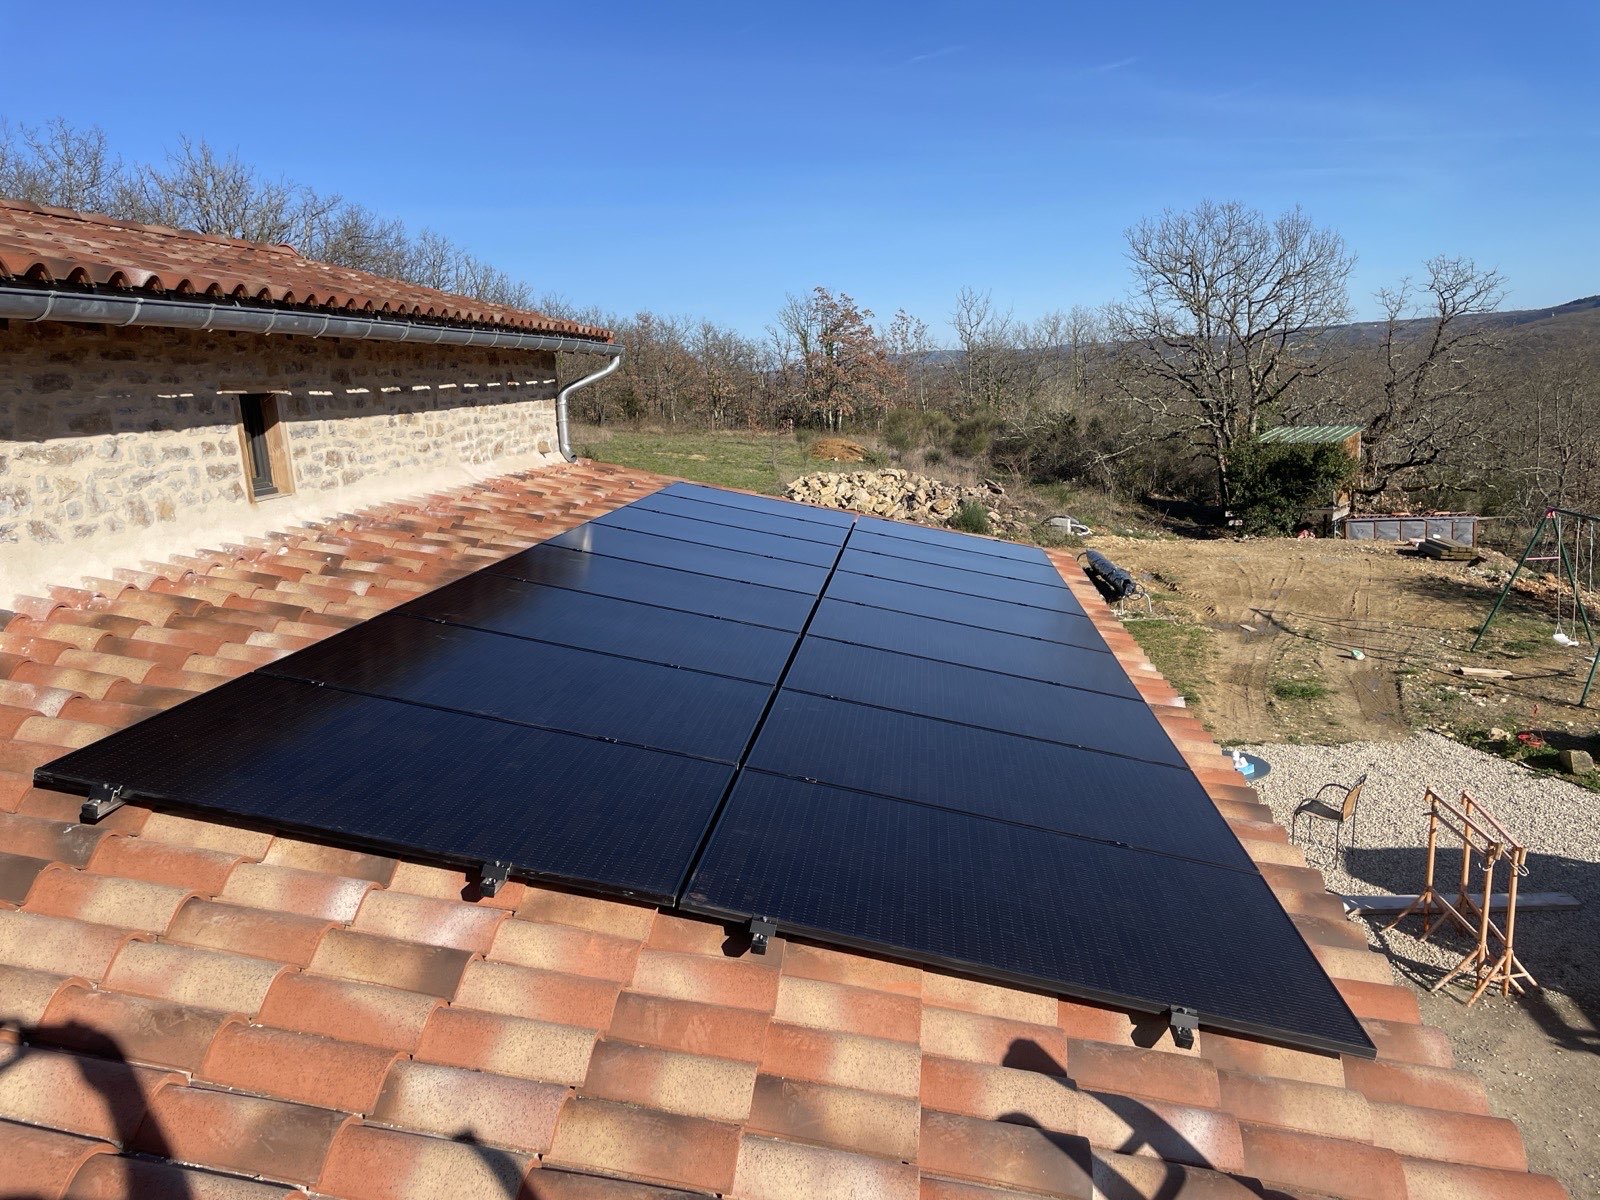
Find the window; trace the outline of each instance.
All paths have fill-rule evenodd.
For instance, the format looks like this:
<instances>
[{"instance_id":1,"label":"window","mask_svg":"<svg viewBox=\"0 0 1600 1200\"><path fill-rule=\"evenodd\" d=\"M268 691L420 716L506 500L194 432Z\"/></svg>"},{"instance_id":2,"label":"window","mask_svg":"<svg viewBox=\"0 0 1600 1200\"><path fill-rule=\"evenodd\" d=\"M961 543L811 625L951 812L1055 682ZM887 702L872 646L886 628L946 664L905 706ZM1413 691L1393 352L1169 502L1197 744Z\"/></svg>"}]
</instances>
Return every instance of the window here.
<instances>
[{"instance_id":1,"label":"window","mask_svg":"<svg viewBox=\"0 0 1600 1200\"><path fill-rule=\"evenodd\" d=\"M239 397L241 424L240 432L247 483L251 497L256 500L292 492L287 450L278 419L277 397L271 394L246 394Z\"/></svg>"}]
</instances>

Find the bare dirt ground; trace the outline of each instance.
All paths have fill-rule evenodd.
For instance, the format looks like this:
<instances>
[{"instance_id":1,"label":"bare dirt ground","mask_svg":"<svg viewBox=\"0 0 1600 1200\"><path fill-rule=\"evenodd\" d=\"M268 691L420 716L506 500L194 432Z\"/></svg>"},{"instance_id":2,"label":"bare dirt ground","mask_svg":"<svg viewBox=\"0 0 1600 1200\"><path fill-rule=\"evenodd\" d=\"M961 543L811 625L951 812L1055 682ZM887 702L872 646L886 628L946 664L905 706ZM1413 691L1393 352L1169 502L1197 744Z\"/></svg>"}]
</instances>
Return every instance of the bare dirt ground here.
<instances>
[{"instance_id":1,"label":"bare dirt ground","mask_svg":"<svg viewBox=\"0 0 1600 1200\"><path fill-rule=\"evenodd\" d=\"M1585 652L1556 645L1554 597L1518 592L1503 610L1478 654L1467 653L1510 564L1497 554L1478 567L1402 555L1393 544L1281 539L1207 541L1098 537L1088 543L1142 578L1154 596L1156 612L1209 630L1209 667L1199 685L1198 714L1219 737L1231 741L1341 741L1398 739L1417 727L1530 729L1592 732L1600 712L1600 684L1591 710L1575 707L1588 662ZM1458 665L1512 669L1512 681L1484 681L1451 674Z\"/></svg>"},{"instance_id":2,"label":"bare dirt ground","mask_svg":"<svg viewBox=\"0 0 1600 1200\"><path fill-rule=\"evenodd\" d=\"M1575 1198L1600 1194L1600 1002L1593 953L1600 944L1600 894L1594 887L1600 854L1577 836L1600 822L1600 795L1416 731L1432 727L1468 740L1498 725L1511 736L1501 743L1528 752L1514 735L1531 730L1550 747L1575 744L1600 753L1600 684L1586 709L1577 707L1588 653L1556 645L1554 591L1537 583L1512 599L1478 654L1467 652L1511 564L1497 555L1476 567L1402 556L1394 546L1294 540L1211 541L1094 537L1087 542L1139 576L1153 593L1156 614L1206 633L1200 649L1162 669L1190 677L1179 686L1195 697L1196 712L1221 741L1249 743L1284 769L1261 782L1261 795L1287 816L1306 784L1373 771L1383 778L1350 864L1400 862L1390 877L1353 878L1314 852L1332 887L1356 891L1419 890L1422 789L1468 785L1455 777L1470 764L1473 789L1491 806L1500 802L1542 840L1527 887L1569 890L1585 902L1579 913L1526 915L1524 960L1548 985L1521 997L1487 996L1468 1009L1465 989L1428 990L1441 976L1444 947L1424 947L1408 929L1380 936L1381 922L1371 922L1373 941L1389 955L1399 978L1416 991L1427 1020L1450 1033L1459 1064L1483 1078L1495 1110L1523 1127L1533 1168L1560 1178ZM1473 680L1451 673L1456 664L1512 670L1508 681ZM1386 805L1394 810L1391 829L1378 819Z\"/></svg>"}]
</instances>

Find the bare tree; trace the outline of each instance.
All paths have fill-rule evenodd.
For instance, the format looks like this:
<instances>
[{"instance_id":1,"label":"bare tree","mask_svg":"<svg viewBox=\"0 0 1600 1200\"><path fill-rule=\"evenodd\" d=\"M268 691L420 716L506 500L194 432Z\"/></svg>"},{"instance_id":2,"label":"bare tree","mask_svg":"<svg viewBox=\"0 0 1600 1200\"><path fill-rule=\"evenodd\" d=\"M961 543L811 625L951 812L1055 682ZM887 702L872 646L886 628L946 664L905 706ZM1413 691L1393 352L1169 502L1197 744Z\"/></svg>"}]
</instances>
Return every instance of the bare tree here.
<instances>
[{"instance_id":1,"label":"bare tree","mask_svg":"<svg viewBox=\"0 0 1600 1200\"><path fill-rule=\"evenodd\" d=\"M113 204L123 173L122 161L110 152L106 135L98 125L79 131L59 117L40 127L12 126L0 119L0 193L33 203L92 212L104 212Z\"/></svg>"},{"instance_id":2,"label":"bare tree","mask_svg":"<svg viewBox=\"0 0 1600 1200\"><path fill-rule=\"evenodd\" d=\"M950 319L958 339L961 355L959 374L959 403L965 411L1000 410L1007 397L1015 364L1017 330L1010 311L1001 311L994 303L990 292L963 287L958 293Z\"/></svg>"},{"instance_id":3,"label":"bare tree","mask_svg":"<svg viewBox=\"0 0 1600 1200\"><path fill-rule=\"evenodd\" d=\"M1486 357L1495 344L1492 328L1478 318L1497 309L1505 296L1504 279L1497 270L1479 268L1470 258L1438 256L1426 262L1427 279L1419 284L1408 278L1376 295L1385 313L1381 342L1376 359L1376 394L1358 405L1365 419L1365 456L1359 493L1370 498L1393 488L1404 491L1411 480L1438 464L1451 449L1464 449L1497 414L1467 402L1482 378Z\"/></svg>"},{"instance_id":4,"label":"bare tree","mask_svg":"<svg viewBox=\"0 0 1600 1200\"><path fill-rule=\"evenodd\" d=\"M1142 221L1125 232L1135 280L1130 296L1108 308L1111 335L1121 345L1133 397L1183 428L1212 462L1219 499L1226 505L1230 499L1229 455L1236 442L1255 434L1264 416L1282 403L1294 387L1322 372L1327 363L1326 329L1345 320L1348 312L1347 280L1354 261L1337 232L1316 226L1298 207L1272 219L1238 202L1205 202L1189 212L1166 212L1161 218Z\"/></svg>"}]
</instances>

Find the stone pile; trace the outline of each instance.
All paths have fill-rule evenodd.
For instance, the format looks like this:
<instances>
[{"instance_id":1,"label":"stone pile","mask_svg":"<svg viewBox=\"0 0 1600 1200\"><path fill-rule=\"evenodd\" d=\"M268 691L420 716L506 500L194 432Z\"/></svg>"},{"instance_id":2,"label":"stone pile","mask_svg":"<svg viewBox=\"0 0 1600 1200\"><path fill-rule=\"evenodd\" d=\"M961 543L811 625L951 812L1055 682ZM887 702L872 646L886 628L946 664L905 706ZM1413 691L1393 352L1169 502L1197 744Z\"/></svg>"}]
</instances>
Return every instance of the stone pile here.
<instances>
[{"instance_id":1,"label":"stone pile","mask_svg":"<svg viewBox=\"0 0 1600 1200\"><path fill-rule=\"evenodd\" d=\"M975 501L983 506L995 535L1012 535L1025 531L1028 524L1004 495L1004 488L990 480L974 486L958 486L893 468L852 472L822 472L800 477L790 484L787 493L790 499L856 512L936 526L946 525L967 504Z\"/></svg>"}]
</instances>

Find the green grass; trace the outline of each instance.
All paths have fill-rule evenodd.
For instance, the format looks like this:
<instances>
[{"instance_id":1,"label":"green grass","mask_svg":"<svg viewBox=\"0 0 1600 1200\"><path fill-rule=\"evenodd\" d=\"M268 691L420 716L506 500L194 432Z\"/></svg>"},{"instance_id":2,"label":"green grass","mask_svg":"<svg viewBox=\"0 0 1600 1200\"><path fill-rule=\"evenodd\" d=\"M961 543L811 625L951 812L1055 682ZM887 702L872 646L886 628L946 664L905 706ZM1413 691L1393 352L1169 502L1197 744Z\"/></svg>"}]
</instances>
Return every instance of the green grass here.
<instances>
[{"instance_id":1,"label":"green grass","mask_svg":"<svg viewBox=\"0 0 1600 1200\"><path fill-rule=\"evenodd\" d=\"M1329 688L1319 681L1304 679L1275 680L1271 686L1275 698L1286 700L1309 701L1326 697L1329 693Z\"/></svg>"},{"instance_id":2,"label":"green grass","mask_svg":"<svg viewBox=\"0 0 1600 1200\"><path fill-rule=\"evenodd\" d=\"M1214 652L1212 631L1201 627L1161 618L1129 617L1124 625L1152 663L1172 687L1180 692L1189 706L1197 706L1203 702L1202 688L1208 677Z\"/></svg>"},{"instance_id":3,"label":"green grass","mask_svg":"<svg viewBox=\"0 0 1600 1200\"><path fill-rule=\"evenodd\" d=\"M671 433L588 427L574 430L574 443L580 456L601 461L720 486L781 495L791 478L825 467L808 460L803 446L795 438L782 434L723 431L676 431Z\"/></svg>"},{"instance_id":4,"label":"green grass","mask_svg":"<svg viewBox=\"0 0 1600 1200\"><path fill-rule=\"evenodd\" d=\"M1459 735L1459 740L1480 750L1521 764L1540 775L1562 780L1594 792L1600 792L1600 771L1580 776L1570 775L1561 770L1557 750L1548 746L1533 747L1515 738L1491 739L1487 730L1479 728L1463 730Z\"/></svg>"}]
</instances>

